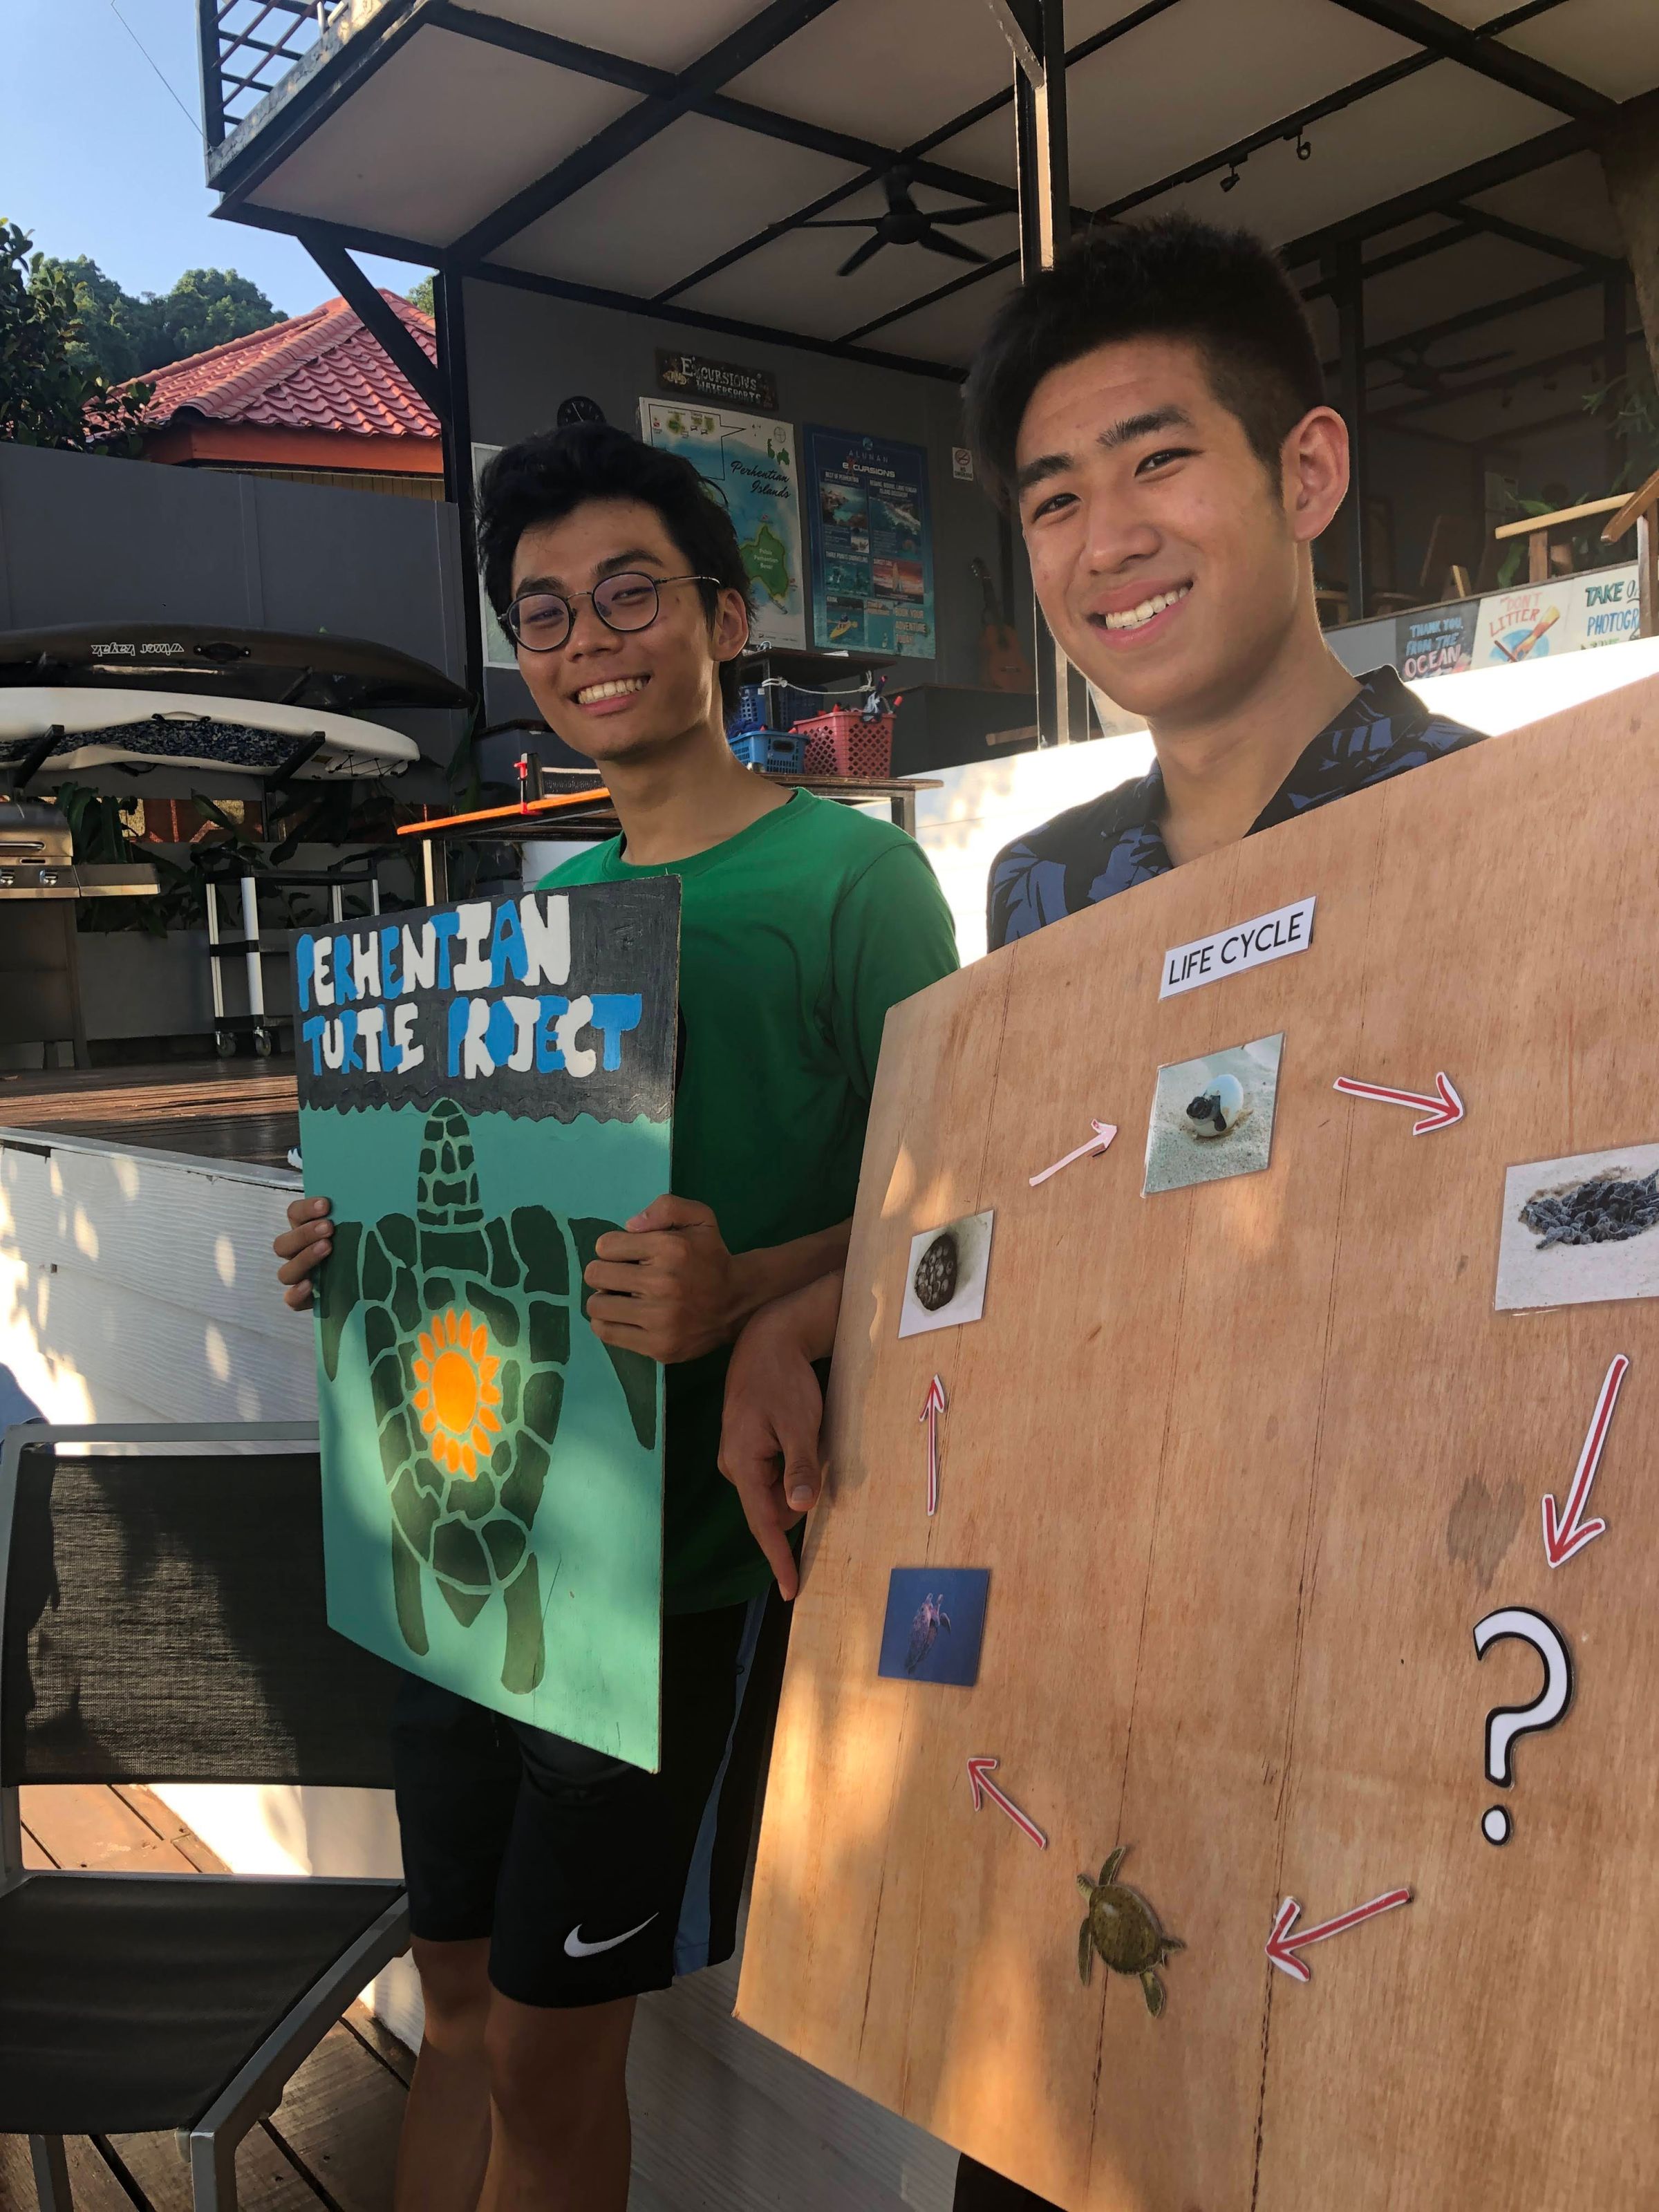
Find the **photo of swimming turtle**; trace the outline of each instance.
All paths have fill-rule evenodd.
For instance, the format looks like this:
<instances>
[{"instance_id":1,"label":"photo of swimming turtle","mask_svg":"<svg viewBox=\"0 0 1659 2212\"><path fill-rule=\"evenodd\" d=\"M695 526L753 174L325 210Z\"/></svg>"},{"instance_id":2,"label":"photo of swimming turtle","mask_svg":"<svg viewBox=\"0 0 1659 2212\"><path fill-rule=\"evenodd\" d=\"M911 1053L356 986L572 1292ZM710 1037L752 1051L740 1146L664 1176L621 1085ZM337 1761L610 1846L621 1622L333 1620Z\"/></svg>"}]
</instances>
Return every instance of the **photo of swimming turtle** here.
<instances>
[{"instance_id":1,"label":"photo of swimming turtle","mask_svg":"<svg viewBox=\"0 0 1659 2212\"><path fill-rule=\"evenodd\" d=\"M1137 1892L1118 1883L1116 1876L1128 1846L1118 1845L1102 1866L1098 1883L1082 1873L1076 1879L1089 1904L1079 1934L1079 1971L1085 1987L1090 1981L1092 1956L1097 1952L1110 1971L1139 1978L1149 2013L1156 2018L1164 2010L1167 1996L1154 1968L1167 1964L1169 1953L1186 1947L1163 1930L1152 1909Z\"/></svg>"},{"instance_id":2,"label":"photo of swimming turtle","mask_svg":"<svg viewBox=\"0 0 1659 2212\"><path fill-rule=\"evenodd\" d=\"M392 1513L391 1571L398 1629L413 1655L429 1650L424 1591L434 1586L459 1623L470 1628L498 1592L505 1610L504 1689L525 1694L540 1684L545 1663L542 1573L531 1537L555 1454L574 1325L586 1319L589 1294L581 1279L599 1237L618 1225L606 1219L565 1217L536 1204L486 1215L468 1119L455 1102L438 1100L422 1128L413 1213L337 1222L331 1255L319 1273L317 1301L324 1371L336 1380L348 1321L360 1310L379 1448ZM659 1368L641 1354L605 1346L640 1445L651 1449L657 1436Z\"/></svg>"},{"instance_id":3,"label":"photo of swimming turtle","mask_svg":"<svg viewBox=\"0 0 1659 2212\"><path fill-rule=\"evenodd\" d=\"M923 1601L913 1618L905 1663L906 1674L915 1675L925 1663L933 1650L941 1626L949 1633L952 1625L944 1608L944 1593L925 1593Z\"/></svg>"}]
</instances>

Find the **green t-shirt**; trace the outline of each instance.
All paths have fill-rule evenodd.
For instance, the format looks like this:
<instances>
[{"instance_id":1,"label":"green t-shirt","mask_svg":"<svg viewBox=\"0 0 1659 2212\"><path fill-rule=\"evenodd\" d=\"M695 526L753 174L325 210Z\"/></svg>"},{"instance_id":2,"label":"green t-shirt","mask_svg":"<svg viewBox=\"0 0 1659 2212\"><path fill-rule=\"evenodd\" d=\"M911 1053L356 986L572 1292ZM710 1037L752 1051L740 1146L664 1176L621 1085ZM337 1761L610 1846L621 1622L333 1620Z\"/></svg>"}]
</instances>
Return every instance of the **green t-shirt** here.
<instances>
[{"instance_id":1,"label":"green t-shirt","mask_svg":"<svg viewBox=\"0 0 1659 2212\"><path fill-rule=\"evenodd\" d=\"M544 878L538 889L676 875L682 880L680 993L684 1051L674 1106L672 1191L709 1205L733 1254L786 1243L836 1224L852 1213L872 1085L887 1008L957 969L953 921L931 868L915 842L894 827L799 790L787 802L711 850L661 866L634 866L622 860L620 838L573 857ZM771 1574L717 1465L726 1351L666 1369L665 1601L669 1612L695 1612L741 1601L765 1589Z\"/></svg>"}]
</instances>

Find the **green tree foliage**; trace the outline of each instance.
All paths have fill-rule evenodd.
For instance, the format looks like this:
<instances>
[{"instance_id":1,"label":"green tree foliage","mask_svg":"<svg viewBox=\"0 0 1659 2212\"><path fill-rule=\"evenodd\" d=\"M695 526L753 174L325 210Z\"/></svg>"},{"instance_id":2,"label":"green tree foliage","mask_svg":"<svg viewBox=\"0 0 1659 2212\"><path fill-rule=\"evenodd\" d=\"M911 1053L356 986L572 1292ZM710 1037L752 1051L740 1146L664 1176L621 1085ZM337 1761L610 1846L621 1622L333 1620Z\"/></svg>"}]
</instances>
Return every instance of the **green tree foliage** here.
<instances>
[{"instance_id":1,"label":"green tree foliage","mask_svg":"<svg viewBox=\"0 0 1659 2212\"><path fill-rule=\"evenodd\" d=\"M150 386L118 394L111 391L111 380L82 345L83 306L76 288L62 270L32 252L32 240L16 225L0 218L0 437L21 444L80 450L137 451L136 432Z\"/></svg>"},{"instance_id":2,"label":"green tree foliage","mask_svg":"<svg viewBox=\"0 0 1659 2212\"><path fill-rule=\"evenodd\" d=\"M140 372L160 367L287 319L257 285L232 270L186 270L167 295L145 296L151 318L149 343L141 350Z\"/></svg>"},{"instance_id":3,"label":"green tree foliage","mask_svg":"<svg viewBox=\"0 0 1659 2212\"><path fill-rule=\"evenodd\" d=\"M435 276L429 274L413 287L406 296L410 303L428 317L435 317L434 292Z\"/></svg>"},{"instance_id":4,"label":"green tree foliage","mask_svg":"<svg viewBox=\"0 0 1659 2212\"><path fill-rule=\"evenodd\" d=\"M210 270L187 270L167 294L130 295L87 256L64 262L38 257L42 282L58 275L70 286L80 308L81 329L75 356L82 366L98 368L111 383L122 381L286 319L258 287L234 271Z\"/></svg>"}]
</instances>

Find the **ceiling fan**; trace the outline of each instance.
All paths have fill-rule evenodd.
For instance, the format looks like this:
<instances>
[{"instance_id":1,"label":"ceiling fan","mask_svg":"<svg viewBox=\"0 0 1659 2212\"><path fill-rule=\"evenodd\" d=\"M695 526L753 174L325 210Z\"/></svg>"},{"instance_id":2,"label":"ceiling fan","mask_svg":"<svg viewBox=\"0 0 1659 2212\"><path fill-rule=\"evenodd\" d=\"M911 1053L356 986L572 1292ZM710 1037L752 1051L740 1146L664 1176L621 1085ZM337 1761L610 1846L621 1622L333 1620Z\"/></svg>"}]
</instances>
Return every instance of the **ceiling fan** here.
<instances>
[{"instance_id":1,"label":"ceiling fan","mask_svg":"<svg viewBox=\"0 0 1659 2212\"><path fill-rule=\"evenodd\" d=\"M1390 382L1430 397L1456 397L1457 386L1447 383L1446 379L1490 367L1513 357L1515 349L1508 348L1445 363L1431 363L1421 350L1403 349L1389 356L1389 364L1395 373ZM1377 389L1390 388L1386 383Z\"/></svg>"},{"instance_id":2,"label":"ceiling fan","mask_svg":"<svg viewBox=\"0 0 1659 2212\"><path fill-rule=\"evenodd\" d=\"M977 222L991 219L1001 211L989 207L954 208L933 212L921 210L910 195L915 173L906 165L898 165L882 179L888 204L886 212L879 217L818 219L802 224L800 228L861 228L872 233L840 266L836 274L845 276L866 264L883 247L891 245L915 245L974 264L985 264L991 257L938 228Z\"/></svg>"}]
</instances>

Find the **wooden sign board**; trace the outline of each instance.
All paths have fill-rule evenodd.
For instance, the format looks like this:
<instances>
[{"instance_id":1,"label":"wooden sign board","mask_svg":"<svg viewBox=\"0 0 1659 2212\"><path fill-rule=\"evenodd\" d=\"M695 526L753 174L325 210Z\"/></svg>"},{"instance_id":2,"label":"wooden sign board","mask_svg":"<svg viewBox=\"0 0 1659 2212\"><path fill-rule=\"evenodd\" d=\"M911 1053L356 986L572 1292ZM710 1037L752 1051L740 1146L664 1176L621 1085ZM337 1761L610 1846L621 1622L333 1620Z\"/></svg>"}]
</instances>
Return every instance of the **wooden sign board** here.
<instances>
[{"instance_id":1,"label":"wooden sign board","mask_svg":"<svg viewBox=\"0 0 1659 2212\"><path fill-rule=\"evenodd\" d=\"M1659 1498L1649 1446L1659 1411L1659 1302L1493 1309L1506 1168L1659 1139L1659 683L1649 681L1260 835L1022 942L910 1000L890 1017L870 1128L831 1391L832 1484L809 1534L737 2008L756 2029L1073 2212L1310 2212L1315 2208L1637 2204L1659 2192L1652 2088L1659 1939ZM1145 1133L1159 1066L1283 1032L1267 1170L1142 1196ZM990 1569L977 1686L961 1689L877 1676L890 1570L903 1565ZM1078 1969L1079 1875L1126 1844L1122 1874L1183 1945L1159 1971L1168 2008L1152 2018L1134 1978ZM981 1321L900 1340L897 1322L915 1232L989 1208L996 1219ZM1547 1614L1571 1650L1575 1698L1559 1726L1518 1741L1507 1792L1485 1778L1487 1713L1539 1698L1542 1662L1512 1639L1475 1656L1475 1624L1509 1606ZM1310 949L1160 1000L1164 954L1313 896ZM1593 1496L1607 1532L1554 1571L1545 1559L1541 1499L1565 1502L1602 1377L1617 1352L1632 1360ZM1413 1901L1309 1950L1305 1987L1271 1964L1265 1946L1286 1897L1313 1927L1403 1885ZM1339 1077L1428 1093L1443 1069L1468 1107L1462 1121L1417 1137L1411 1110L1334 1091ZM978 1755L1049 1841L1041 1850L990 1802L974 1811L966 1762ZM935 1372L944 1382L937 1515L927 1518L923 1401ZM1032 1188L1028 1178L1089 1138L1091 1116L1121 1125L1116 1144ZM1501 1800L1514 1833L1494 1849L1480 1823Z\"/></svg>"}]
</instances>

